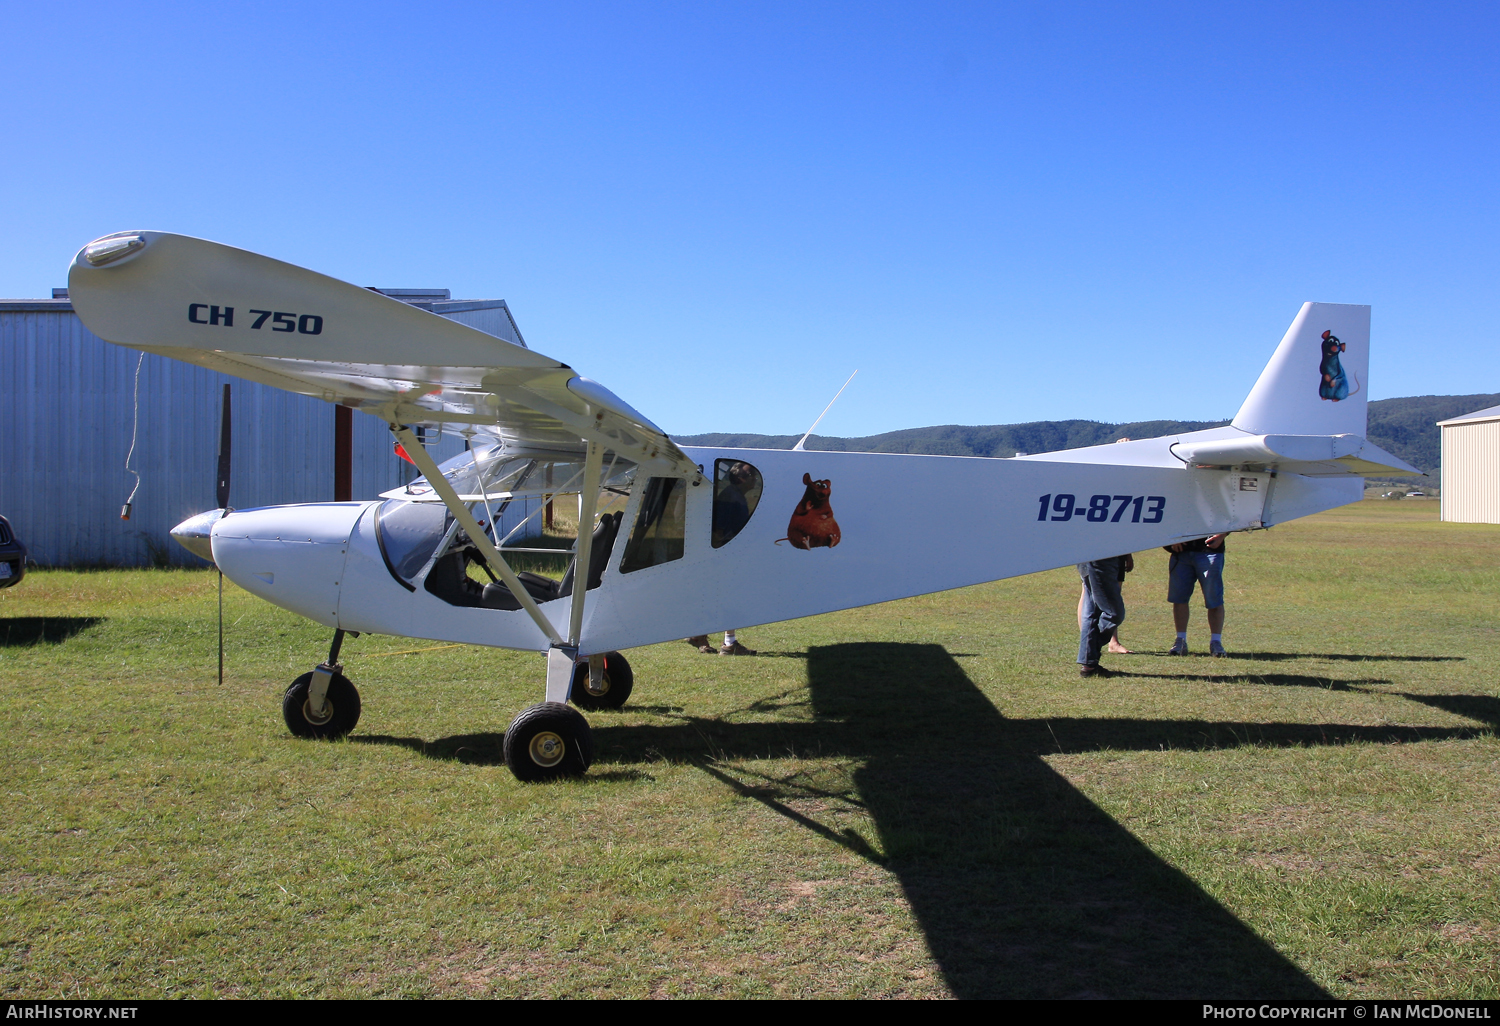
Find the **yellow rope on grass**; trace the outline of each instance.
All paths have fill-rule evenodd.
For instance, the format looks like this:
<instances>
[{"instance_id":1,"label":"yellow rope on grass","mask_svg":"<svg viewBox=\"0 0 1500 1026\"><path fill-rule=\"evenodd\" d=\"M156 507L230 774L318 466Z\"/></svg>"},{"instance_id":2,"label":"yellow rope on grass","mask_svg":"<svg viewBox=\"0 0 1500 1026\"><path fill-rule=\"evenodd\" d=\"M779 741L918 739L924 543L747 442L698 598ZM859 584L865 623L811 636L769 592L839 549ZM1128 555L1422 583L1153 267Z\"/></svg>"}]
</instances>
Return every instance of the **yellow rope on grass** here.
<instances>
[{"instance_id":1,"label":"yellow rope on grass","mask_svg":"<svg viewBox=\"0 0 1500 1026\"><path fill-rule=\"evenodd\" d=\"M390 652L371 653L363 656L363 658L376 658L392 656L414 654L468 646L460 643L456 643L423 648Z\"/></svg>"}]
</instances>

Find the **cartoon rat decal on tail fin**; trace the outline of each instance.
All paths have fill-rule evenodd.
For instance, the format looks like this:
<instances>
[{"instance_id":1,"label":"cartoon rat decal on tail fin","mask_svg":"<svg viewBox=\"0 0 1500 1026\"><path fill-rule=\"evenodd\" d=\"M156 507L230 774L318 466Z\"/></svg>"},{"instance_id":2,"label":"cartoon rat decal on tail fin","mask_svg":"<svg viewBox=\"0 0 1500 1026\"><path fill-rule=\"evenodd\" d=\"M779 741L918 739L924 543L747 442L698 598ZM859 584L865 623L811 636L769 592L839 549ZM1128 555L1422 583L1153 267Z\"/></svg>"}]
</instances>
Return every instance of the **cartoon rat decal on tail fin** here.
<instances>
[{"instance_id":1,"label":"cartoon rat decal on tail fin","mask_svg":"<svg viewBox=\"0 0 1500 1026\"><path fill-rule=\"evenodd\" d=\"M1347 379L1338 355L1346 350L1345 344L1329 330L1324 330L1322 334L1321 360L1319 369L1321 377L1319 388L1320 398L1337 402L1347 398L1350 394Z\"/></svg>"}]
</instances>

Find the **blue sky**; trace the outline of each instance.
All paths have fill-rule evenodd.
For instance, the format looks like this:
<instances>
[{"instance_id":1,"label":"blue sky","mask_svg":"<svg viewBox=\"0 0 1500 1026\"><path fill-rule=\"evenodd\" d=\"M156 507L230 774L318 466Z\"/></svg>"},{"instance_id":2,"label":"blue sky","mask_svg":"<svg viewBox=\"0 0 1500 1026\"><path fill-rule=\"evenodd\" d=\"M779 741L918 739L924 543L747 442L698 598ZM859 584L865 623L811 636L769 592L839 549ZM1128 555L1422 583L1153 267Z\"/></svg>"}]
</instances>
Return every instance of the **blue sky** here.
<instances>
[{"instance_id":1,"label":"blue sky","mask_svg":"<svg viewBox=\"0 0 1500 1026\"><path fill-rule=\"evenodd\" d=\"M6 127L0 171L0 296L47 296L81 243L123 228L161 228L239 245L368 286L451 288L456 296L507 299L530 345L601 381L673 433L804 430L854 368L861 373L819 430L848 436L939 423L1230 417L1304 299L1373 304L1371 397L1500 391L1497 336L1500 7L1475 4L421 4L355 4L4 4L0 96Z\"/></svg>"}]
</instances>

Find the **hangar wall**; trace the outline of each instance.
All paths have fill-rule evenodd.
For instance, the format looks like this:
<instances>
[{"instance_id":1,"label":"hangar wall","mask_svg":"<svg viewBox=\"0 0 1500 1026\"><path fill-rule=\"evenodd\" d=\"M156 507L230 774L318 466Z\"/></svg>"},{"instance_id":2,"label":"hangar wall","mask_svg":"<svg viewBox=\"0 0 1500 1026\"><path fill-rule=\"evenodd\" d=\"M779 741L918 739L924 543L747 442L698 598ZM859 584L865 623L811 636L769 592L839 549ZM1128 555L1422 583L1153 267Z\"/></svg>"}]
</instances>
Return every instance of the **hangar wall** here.
<instances>
[{"instance_id":1,"label":"hangar wall","mask_svg":"<svg viewBox=\"0 0 1500 1026\"><path fill-rule=\"evenodd\" d=\"M91 333L77 316L62 289L52 300L0 300L0 514L7 517L33 560L44 566L204 565L170 539L169 530L190 515L214 508L222 384L232 384L233 464L230 502L236 507L333 500L334 496L334 408L331 404L165 358L111 345ZM353 421L353 498L373 498L415 476L409 465L394 456L388 427L377 418L356 412ZM503 301L451 301L446 292L434 290L380 290L399 299L524 345ZM124 468L131 441L135 373L140 360L138 438L132 464L142 475L130 522L119 520L119 511L136 480ZM429 447L439 462L464 450L462 438L447 435ZM508 527L528 514L530 508L517 501L504 518Z\"/></svg>"},{"instance_id":2,"label":"hangar wall","mask_svg":"<svg viewBox=\"0 0 1500 1026\"><path fill-rule=\"evenodd\" d=\"M1438 423L1441 430L1441 520L1468 523L1500 523L1500 407L1494 407Z\"/></svg>"}]
</instances>

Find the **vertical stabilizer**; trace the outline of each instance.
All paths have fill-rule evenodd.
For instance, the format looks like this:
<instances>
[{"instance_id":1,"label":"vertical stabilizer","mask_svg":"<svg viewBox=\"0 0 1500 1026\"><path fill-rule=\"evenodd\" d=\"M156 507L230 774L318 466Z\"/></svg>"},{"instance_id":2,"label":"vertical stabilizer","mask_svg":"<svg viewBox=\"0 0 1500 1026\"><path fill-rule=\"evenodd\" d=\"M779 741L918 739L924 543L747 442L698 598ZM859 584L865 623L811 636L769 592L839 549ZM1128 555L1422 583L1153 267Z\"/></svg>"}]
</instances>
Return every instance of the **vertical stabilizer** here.
<instances>
[{"instance_id":1,"label":"vertical stabilizer","mask_svg":"<svg viewBox=\"0 0 1500 1026\"><path fill-rule=\"evenodd\" d=\"M1234 427L1255 434L1336 435L1343 434L1366 435L1366 425L1370 306L1307 302L1302 308L1233 421Z\"/></svg>"}]
</instances>

